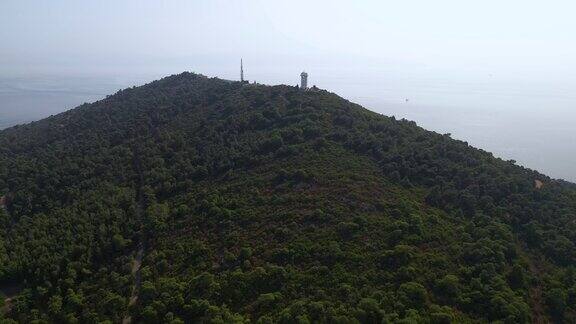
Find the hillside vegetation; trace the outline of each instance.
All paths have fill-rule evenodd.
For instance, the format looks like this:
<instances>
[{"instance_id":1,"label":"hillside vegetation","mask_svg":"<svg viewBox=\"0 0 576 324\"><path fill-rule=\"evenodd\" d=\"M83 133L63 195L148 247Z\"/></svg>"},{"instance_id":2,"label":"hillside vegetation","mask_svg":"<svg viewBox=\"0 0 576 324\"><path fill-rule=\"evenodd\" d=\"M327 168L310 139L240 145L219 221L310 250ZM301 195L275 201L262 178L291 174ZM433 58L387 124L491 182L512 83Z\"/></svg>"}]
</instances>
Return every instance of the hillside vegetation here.
<instances>
[{"instance_id":1,"label":"hillside vegetation","mask_svg":"<svg viewBox=\"0 0 576 324\"><path fill-rule=\"evenodd\" d=\"M6 196L6 210L0 208L0 292L18 286L18 293L3 307L0 323L118 323L125 321L152 323L481 323L576 322L576 185L552 179L443 135L421 129L413 122L376 114L326 91L299 91L298 87L248 85L183 72L143 86L123 90L103 100L30 124L0 131L0 196ZM141 268L132 262L139 253L143 256Z\"/></svg>"}]
</instances>

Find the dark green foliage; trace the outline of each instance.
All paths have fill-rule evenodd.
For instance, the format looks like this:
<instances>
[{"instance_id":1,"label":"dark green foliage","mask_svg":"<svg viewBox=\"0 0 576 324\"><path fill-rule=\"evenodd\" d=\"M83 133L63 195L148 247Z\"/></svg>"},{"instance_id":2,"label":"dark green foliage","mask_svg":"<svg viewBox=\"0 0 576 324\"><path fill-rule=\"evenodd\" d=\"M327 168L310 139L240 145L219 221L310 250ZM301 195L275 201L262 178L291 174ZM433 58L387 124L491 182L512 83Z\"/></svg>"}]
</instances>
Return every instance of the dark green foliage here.
<instances>
[{"instance_id":1,"label":"dark green foliage","mask_svg":"<svg viewBox=\"0 0 576 324\"><path fill-rule=\"evenodd\" d=\"M247 85L185 73L119 92L104 100L37 122L0 131L0 196L7 197L7 210L0 209L0 293L14 289L6 317L19 322L91 323L120 321L129 313L137 323L470 323L483 322L526 323L534 321L576 322L576 279L576 187L504 161L450 137L423 130L413 122L377 115L324 90L303 92L294 87ZM132 261L141 249L145 252L141 270L132 275ZM135 281L141 280L137 303L128 306ZM543 188L534 188L535 179L544 182Z\"/></svg>"}]
</instances>

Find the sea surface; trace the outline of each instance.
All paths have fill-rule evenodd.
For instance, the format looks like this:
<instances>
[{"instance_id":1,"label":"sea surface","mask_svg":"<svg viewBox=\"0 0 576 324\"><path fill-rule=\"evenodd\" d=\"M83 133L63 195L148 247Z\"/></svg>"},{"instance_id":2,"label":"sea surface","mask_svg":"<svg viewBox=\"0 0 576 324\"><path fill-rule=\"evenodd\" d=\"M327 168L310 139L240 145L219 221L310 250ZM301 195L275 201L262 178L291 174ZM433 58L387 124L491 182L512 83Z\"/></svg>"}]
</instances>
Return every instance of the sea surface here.
<instances>
[{"instance_id":1,"label":"sea surface","mask_svg":"<svg viewBox=\"0 0 576 324\"><path fill-rule=\"evenodd\" d=\"M576 94L568 84L539 82L530 83L511 80L488 74L469 79L452 76L443 78L426 76L420 74L392 75L379 74L363 75L341 71L337 74L319 69L310 79L310 83L336 93L369 109L384 114L416 121L421 127L441 133L450 133L453 138L466 141L471 145L489 151L506 160L513 159L519 164L539 171L552 177L576 182ZM118 76L36 76L0 77L0 129L40 119L75 107L85 102L93 102L126 87L143 84L157 78L158 75ZM275 84L280 83L296 84L297 77L289 78L284 75L261 75L256 75L261 83Z\"/></svg>"}]
</instances>

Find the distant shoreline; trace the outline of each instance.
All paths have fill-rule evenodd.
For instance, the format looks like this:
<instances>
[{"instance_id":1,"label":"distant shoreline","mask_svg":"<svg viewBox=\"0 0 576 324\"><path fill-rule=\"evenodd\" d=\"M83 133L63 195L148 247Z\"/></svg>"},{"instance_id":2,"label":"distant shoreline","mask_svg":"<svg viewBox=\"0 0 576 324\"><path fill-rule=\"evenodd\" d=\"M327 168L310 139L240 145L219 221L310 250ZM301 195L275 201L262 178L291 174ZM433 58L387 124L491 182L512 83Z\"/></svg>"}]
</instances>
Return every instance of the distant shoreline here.
<instances>
[{"instance_id":1,"label":"distant shoreline","mask_svg":"<svg viewBox=\"0 0 576 324\"><path fill-rule=\"evenodd\" d=\"M11 120L7 122L0 122L0 131L11 127L28 123L35 121L31 119L25 119L21 120L19 119L17 120Z\"/></svg>"}]
</instances>

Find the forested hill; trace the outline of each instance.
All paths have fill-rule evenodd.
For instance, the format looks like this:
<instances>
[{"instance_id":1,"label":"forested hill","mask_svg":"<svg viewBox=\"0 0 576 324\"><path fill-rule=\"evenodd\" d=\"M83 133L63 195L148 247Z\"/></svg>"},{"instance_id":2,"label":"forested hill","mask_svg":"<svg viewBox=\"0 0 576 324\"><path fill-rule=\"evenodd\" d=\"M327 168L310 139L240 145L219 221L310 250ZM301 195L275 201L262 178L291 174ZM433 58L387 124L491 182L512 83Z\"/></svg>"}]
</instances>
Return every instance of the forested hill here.
<instances>
[{"instance_id":1,"label":"forested hill","mask_svg":"<svg viewBox=\"0 0 576 324\"><path fill-rule=\"evenodd\" d=\"M139 87L123 90L103 100L30 124L0 131L0 191L5 208L0 208L0 295L0 316L5 322L68 323L248 323L483 323L576 322L576 187L499 159L455 139L419 128L414 122L379 115L323 90L300 91L297 87L253 85L182 73Z\"/></svg>"}]
</instances>

